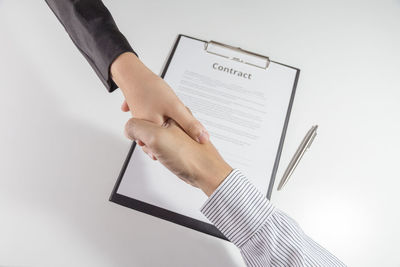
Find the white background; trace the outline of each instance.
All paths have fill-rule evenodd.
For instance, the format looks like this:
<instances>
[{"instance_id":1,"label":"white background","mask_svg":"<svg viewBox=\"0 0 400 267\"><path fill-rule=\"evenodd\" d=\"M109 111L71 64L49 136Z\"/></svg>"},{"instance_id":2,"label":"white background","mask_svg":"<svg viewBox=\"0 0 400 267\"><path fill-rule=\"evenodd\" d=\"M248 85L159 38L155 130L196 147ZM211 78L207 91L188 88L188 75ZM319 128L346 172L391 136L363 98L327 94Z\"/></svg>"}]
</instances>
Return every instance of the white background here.
<instances>
[{"instance_id":1,"label":"white background","mask_svg":"<svg viewBox=\"0 0 400 267\"><path fill-rule=\"evenodd\" d=\"M295 218L308 234L350 266L400 266L399 244L400 240L399 188L400 108L400 0L368 1L343 0L335 1L176 1L105 1L120 28L145 63L158 74L178 33L205 39L213 39L267 55L272 59L298 67L302 70L278 177L282 174L291 156L307 130L317 122L320 126L317 138L283 192L273 191L273 200L277 206ZM130 144L122 135L122 128L129 116L118 111L122 98L120 92L108 93L43 1L25 1L0 0L0 265L15 266L244 266L239 253L231 244L108 202L108 198Z\"/></svg>"}]
</instances>

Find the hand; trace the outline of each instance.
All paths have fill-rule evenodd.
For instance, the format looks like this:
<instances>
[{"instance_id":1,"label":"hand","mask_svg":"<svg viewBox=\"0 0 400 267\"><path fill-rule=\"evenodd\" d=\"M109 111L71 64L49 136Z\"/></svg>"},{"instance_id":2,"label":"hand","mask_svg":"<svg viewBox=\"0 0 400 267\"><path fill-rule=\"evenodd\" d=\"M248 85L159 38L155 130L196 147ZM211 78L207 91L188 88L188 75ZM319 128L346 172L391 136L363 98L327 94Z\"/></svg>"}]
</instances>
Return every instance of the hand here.
<instances>
[{"instance_id":1,"label":"hand","mask_svg":"<svg viewBox=\"0 0 400 267\"><path fill-rule=\"evenodd\" d=\"M123 111L131 111L133 117L150 121L155 123L161 126L169 117L177 122L192 139L200 143L206 143L209 139L209 135L204 127L186 108L166 82L150 70L132 53L128 52L121 55L115 60L111 66L111 74L113 79L123 92L126 100L121 107Z\"/></svg>"},{"instance_id":2,"label":"hand","mask_svg":"<svg viewBox=\"0 0 400 267\"><path fill-rule=\"evenodd\" d=\"M194 186L199 188L206 194L210 196L225 178L228 176L232 169L223 159L210 141L205 144L200 144L194 141L171 119L167 120L162 126L156 124L148 121L132 118L127 123L125 127L125 132L128 138L136 141L151 158L158 160L167 168L184 181Z\"/></svg>"}]
</instances>

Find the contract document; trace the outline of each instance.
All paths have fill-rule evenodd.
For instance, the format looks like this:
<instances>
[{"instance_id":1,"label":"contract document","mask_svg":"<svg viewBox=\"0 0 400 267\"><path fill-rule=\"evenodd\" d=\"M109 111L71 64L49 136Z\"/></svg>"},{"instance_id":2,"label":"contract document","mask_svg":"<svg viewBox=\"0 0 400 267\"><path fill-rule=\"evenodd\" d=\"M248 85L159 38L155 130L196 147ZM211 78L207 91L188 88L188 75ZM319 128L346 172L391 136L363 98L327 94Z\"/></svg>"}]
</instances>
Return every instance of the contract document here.
<instances>
[{"instance_id":1,"label":"contract document","mask_svg":"<svg viewBox=\"0 0 400 267\"><path fill-rule=\"evenodd\" d=\"M268 60L269 58L214 42L209 42L182 35L177 40L165 67L162 76L192 113L206 128L210 135L210 139L225 160L230 166L241 170L251 182L259 188L266 196L270 197L278 165L299 74L299 69ZM224 238L198 210L208 198L202 191L183 182L157 161L153 161L140 149L133 145L121 173L110 199L114 202L218 237Z\"/></svg>"}]
</instances>

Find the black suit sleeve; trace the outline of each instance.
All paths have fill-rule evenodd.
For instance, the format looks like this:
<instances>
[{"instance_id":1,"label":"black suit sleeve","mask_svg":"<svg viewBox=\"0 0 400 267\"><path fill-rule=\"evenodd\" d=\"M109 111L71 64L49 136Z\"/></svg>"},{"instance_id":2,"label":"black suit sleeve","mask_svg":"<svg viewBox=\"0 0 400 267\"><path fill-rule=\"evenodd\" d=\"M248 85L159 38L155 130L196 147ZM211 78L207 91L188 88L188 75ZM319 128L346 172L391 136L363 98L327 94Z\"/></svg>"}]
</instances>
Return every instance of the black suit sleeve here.
<instances>
[{"instance_id":1,"label":"black suit sleeve","mask_svg":"<svg viewBox=\"0 0 400 267\"><path fill-rule=\"evenodd\" d=\"M110 73L110 67L113 61L121 54L125 52L131 52L135 53L127 40L117 27L110 13L101 0L46 0L47 4L52 10L63 26L76 46L87 60L110 93L118 87L112 80Z\"/></svg>"}]
</instances>

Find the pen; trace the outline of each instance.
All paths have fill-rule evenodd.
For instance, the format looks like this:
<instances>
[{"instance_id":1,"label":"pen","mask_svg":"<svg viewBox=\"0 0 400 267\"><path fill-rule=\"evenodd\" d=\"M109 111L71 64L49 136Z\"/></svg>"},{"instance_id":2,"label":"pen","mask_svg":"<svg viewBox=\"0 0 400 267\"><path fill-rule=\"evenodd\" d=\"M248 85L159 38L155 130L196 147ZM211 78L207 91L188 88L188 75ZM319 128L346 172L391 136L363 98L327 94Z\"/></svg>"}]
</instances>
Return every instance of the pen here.
<instances>
[{"instance_id":1,"label":"pen","mask_svg":"<svg viewBox=\"0 0 400 267\"><path fill-rule=\"evenodd\" d=\"M315 125L308 131L306 135L303 139L301 143L296 152L292 158L278 186L277 190L281 190L285 185L294 171L304 154L311 145L317 133L316 131L319 125Z\"/></svg>"}]
</instances>

